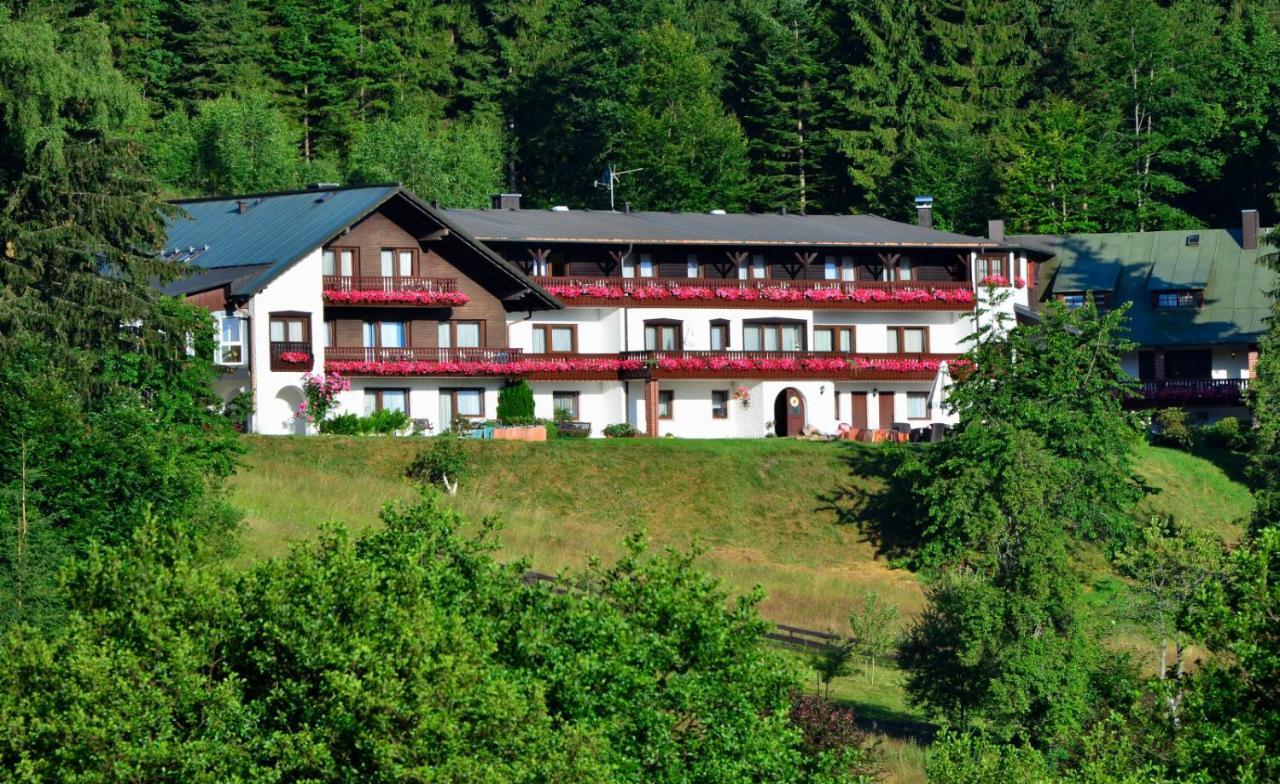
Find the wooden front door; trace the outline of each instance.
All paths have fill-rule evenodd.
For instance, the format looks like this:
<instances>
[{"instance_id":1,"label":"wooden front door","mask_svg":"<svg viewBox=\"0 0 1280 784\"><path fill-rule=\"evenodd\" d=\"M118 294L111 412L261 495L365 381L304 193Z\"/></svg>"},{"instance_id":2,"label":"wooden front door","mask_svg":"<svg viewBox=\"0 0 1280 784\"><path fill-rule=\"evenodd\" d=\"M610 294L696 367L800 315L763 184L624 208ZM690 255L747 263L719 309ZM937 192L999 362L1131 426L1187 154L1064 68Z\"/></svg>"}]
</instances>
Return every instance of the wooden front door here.
<instances>
[{"instance_id":1,"label":"wooden front door","mask_svg":"<svg viewBox=\"0 0 1280 784\"><path fill-rule=\"evenodd\" d=\"M895 401L895 393L891 392L879 392L879 420L878 427L881 429L887 429L891 427L894 421Z\"/></svg>"},{"instance_id":2,"label":"wooden front door","mask_svg":"<svg viewBox=\"0 0 1280 784\"><path fill-rule=\"evenodd\" d=\"M799 435L806 424L804 399L802 394L794 388L785 388L778 396L775 401L775 431L778 436L792 436Z\"/></svg>"},{"instance_id":3,"label":"wooden front door","mask_svg":"<svg viewBox=\"0 0 1280 784\"><path fill-rule=\"evenodd\" d=\"M854 391L851 395L852 410L850 423L851 427L859 429L866 429L868 426L868 408L867 393Z\"/></svg>"}]
</instances>

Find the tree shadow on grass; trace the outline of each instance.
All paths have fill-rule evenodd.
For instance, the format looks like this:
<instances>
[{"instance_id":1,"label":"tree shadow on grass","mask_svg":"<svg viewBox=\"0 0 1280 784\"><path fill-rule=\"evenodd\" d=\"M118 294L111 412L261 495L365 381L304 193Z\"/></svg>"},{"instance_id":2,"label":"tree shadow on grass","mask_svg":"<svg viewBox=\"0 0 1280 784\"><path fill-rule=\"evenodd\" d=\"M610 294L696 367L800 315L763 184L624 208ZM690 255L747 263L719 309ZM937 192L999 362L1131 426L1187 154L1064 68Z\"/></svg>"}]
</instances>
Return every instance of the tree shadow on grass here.
<instances>
[{"instance_id":1,"label":"tree shadow on grass","mask_svg":"<svg viewBox=\"0 0 1280 784\"><path fill-rule=\"evenodd\" d=\"M906 449L929 448L921 445L885 446L850 443L840 445L840 460L849 468L850 480L817 497L819 504L815 511L832 512L838 525L857 526L864 540L874 546L878 556L891 560L898 560L911 555L918 544L923 510L917 508L908 483L896 475L906 456Z\"/></svg>"}]
</instances>

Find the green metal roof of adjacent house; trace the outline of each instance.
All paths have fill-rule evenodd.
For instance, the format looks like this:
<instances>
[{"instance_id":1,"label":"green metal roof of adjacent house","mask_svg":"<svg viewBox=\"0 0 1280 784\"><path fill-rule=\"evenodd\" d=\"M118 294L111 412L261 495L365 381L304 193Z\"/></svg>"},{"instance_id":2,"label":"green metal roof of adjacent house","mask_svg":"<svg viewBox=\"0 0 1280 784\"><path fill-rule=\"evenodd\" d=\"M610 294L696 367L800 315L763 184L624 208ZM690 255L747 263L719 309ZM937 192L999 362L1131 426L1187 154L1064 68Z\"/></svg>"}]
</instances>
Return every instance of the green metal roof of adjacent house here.
<instances>
[{"instance_id":1,"label":"green metal roof of adjacent house","mask_svg":"<svg viewBox=\"0 0 1280 784\"><path fill-rule=\"evenodd\" d=\"M1130 337L1143 346L1201 345L1256 342L1266 330L1271 310L1270 293L1280 285L1280 275L1261 260L1278 249L1260 242L1258 250L1243 249L1240 230L1198 229L1192 230L1071 235L1065 236L1026 235L1009 238L1013 241L1054 254L1054 258L1042 268L1040 300L1057 294L1088 291L1107 292L1110 305L1129 304ZM1158 291L1203 290L1202 307L1156 309L1153 297Z\"/></svg>"},{"instance_id":2,"label":"green metal roof of adjacent house","mask_svg":"<svg viewBox=\"0 0 1280 784\"><path fill-rule=\"evenodd\" d=\"M431 207L397 184L352 187L316 186L308 190L174 201L185 213L167 221L168 240L163 256L198 267L197 274L163 288L168 294L188 293L228 282L232 296L251 296L311 252L359 222L393 199L402 199L443 226L503 274L515 280L546 306L556 308L561 306L526 275L469 234L444 212Z\"/></svg>"}]
</instances>

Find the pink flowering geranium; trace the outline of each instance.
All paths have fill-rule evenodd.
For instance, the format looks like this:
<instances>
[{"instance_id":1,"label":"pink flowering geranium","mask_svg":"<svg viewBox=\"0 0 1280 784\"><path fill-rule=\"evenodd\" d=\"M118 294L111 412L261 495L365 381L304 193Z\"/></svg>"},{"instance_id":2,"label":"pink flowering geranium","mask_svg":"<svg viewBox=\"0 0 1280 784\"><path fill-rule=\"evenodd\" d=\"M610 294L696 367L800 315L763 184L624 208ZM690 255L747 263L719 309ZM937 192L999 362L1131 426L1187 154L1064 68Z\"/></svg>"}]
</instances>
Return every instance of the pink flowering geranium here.
<instances>
[{"instance_id":1,"label":"pink flowering geranium","mask_svg":"<svg viewBox=\"0 0 1280 784\"><path fill-rule=\"evenodd\" d=\"M323 292L325 300L337 304L403 304L437 306L460 306L469 302L469 298L465 293L454 291L373 290L326 290Z\"/></svg>"},{"instance_id":2,"label":"pink flowering geranium","mask_svg":"<svg viewBox=\"0 0 1280 784\"><path fill-rule=\"evenodd\" d=\"M1014 278L1013 283L1014 287L1018 289L1023 289L1026 285L1026 281L1023 277L1019 276Z\"/></svg>"},{"instance_id":3,"label":"pink flowering geranium","mask_svg":"<svg viewBox=\"0 0 1280 784\"><path fill-rule=\"evenodd\" d=\"M279 354L278 359L283 362L291 364L301 364L311 362L311 356L308 352L287 351Z\"/></svg>"},{"instance_id":4,"label":"pink flowering geranium","mask_svg":"<svg viewBox=\"0 0 1280 784\"><path fill-rule=\"evenodd\" d=\"M296 416L317 424L324 421L337 405L339 394L350 389L350 382L336 371L322 374L305 373L302 378L302 387L306 400L299 406Z\"/></svg>"},{"instance_id":5,"label":"pink flowering geranium","mask_svg":"<svg viewBox=\"0 0 1280 784\"><path fill-rule=\"evenodd\" d=\"M996 287L1004 287L1008 285L1008 280L1005 276L997 274L984 276L981 281L982 285Z\"/></svg>"}]
</instances>

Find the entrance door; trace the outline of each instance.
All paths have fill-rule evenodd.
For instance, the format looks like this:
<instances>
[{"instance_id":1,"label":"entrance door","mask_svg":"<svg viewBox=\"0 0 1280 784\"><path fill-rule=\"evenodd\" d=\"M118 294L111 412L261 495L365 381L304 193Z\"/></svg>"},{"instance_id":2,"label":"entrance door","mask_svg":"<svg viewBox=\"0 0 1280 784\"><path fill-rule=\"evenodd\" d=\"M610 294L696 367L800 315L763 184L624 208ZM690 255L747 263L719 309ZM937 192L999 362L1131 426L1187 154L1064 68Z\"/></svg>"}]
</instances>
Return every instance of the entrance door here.
<instances>
[{"instance_id":1,"label":"entrance door","mask_svg":"<svg viewBox=\"0 0 1280 784\"><path fill-rule=\"evenodd\" d=\"M775 431L778 436L798 436L806 425L804 396L797 390L793 388L785 388L777 397L775 401Z\"/></svg>"},{"instance_id":2,"label":"entrance door","mask_svg":"<svg viewBox=\"0 0 1280 784\"><path fill-rule=\"evenodd\" d=\"M850 423L851 427L858 429L866 429L868 426L868 408L867 393L856 391L852 393L852 410Z\"/></svg>"},{"instance_id":3,"label":"entrance door","mask_svg":"<svg viewBox=\"0 0 1280 784\"><path fill-rule=\"evenodd\" d=\"M879 422L878 427L881 429L889 429L892 425L894 421L895 411L895 393L891 392L879 392Z\"/></svg>"}]
</instances>

